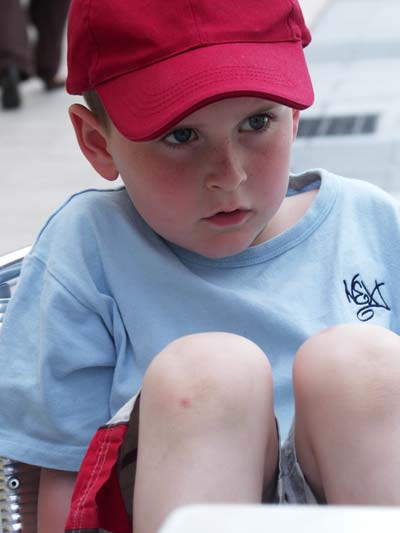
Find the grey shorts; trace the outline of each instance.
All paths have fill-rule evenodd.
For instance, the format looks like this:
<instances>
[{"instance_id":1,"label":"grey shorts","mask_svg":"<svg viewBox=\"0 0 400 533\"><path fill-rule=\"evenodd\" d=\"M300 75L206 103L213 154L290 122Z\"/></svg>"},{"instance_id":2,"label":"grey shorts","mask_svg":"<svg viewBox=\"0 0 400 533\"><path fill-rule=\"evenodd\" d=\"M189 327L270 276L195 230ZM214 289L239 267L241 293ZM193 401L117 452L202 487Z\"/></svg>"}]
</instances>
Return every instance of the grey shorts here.
<instances>
[{"instance_id":1,"label":"grey shorts","mask_svg":"<svg viewBox=\"0 0 400 533\"><path fill-rule=\"evenodd\" d=\"M305 478L297 459L294 435L294 422L293 422L287 438L280 448L279 461L279 471L276 491L275 502L283 504L314 504L318 503L316 498Z\"/></svg>"},{"instance_id":2,"label":"grey shorts","mask_svg":"<svg viewBox=\"0 0 400 533\"><path fill-rule=\"evenodd\" d=\"M294 424L292 424L288 437L280 448L279 459L279 469L276 489L273 503L286 504L316 504L317 501L311 489L307 483L298 463L295 449L294 434ZM119 481L126 509L131 519L132 515L133 490L135 479L138 439L139 419L140 393L134 400L134 404L129 417L128 429L124 439L120 448L117 469ZM277 423L278 438L279 436L279 428Z\"/></svg>"}]
</instances>

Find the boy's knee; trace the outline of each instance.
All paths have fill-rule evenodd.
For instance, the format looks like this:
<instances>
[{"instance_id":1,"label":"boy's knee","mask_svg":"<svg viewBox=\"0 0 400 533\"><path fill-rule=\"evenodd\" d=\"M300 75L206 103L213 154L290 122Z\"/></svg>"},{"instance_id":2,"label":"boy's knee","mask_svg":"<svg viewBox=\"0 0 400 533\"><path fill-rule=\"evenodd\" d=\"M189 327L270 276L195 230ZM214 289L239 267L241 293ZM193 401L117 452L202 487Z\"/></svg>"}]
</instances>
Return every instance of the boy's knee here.
<instances>
[{"instance_id":1,"label":"boy's knee","mask_svg":"<svg viewBox=\"0 0 400 533\"><path fill-rule=\"evenodd\" d=\"M293 378L296 397L307 399L314 403L324 399L334 402L347 402L357 405L359 400L361 404L370 403L377 407L387 400L391 401L394 394L399 396L398 387L400 376L400 337L381 326L361 324L343 324L326 329L307 340L300 348L296 355L293 371Z\"/></svg>"},{"instance_id":2,"label":"boy's knee","mask_svg":"<svg viewBox=\"0 0 400 533\"><path fill-rule=\"evenodd\" d=\"M174 415L183 411L210 410L217 416L219 406L223 410L230 410L240 417L240 409L246 399L252 402L252 396L270 396L272 401L272 374L267 357L257 345L245 338L233 334L213 332L190 335L177 339L164 348L154 359L149 367L144 379L142 397L150 397L153 407L159 412L167 411Z\"/></svg>"}]
</instances>

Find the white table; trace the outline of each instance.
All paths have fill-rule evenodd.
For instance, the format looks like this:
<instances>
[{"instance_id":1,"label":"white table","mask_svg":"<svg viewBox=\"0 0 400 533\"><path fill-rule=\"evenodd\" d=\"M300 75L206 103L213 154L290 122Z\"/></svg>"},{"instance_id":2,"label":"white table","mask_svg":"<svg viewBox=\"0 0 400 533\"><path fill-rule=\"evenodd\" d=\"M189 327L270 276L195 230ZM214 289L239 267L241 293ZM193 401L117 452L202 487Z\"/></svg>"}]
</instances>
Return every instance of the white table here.
<instances>
[{"instance_id":1,"label":"white table","mask_svg":"<svg viewBox=\"0 0 400 533\"><path fill-rule=\"evenodd\" d=\"M292 533L400 533L400 508L392 507L369 507L292 505L288 506L268 505L194 505L183 507L173 512L158 533L264 533L269 532Z\"/></svg>"}]
</instances>

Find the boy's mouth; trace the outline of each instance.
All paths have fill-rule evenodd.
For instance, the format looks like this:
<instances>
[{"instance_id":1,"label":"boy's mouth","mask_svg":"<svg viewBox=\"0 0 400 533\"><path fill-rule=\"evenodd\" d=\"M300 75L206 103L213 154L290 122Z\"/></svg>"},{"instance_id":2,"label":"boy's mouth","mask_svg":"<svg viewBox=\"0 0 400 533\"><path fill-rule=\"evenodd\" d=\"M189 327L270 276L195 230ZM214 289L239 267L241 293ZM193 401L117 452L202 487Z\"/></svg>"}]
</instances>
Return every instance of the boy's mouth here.
<instances>
[{"instance_id":1,"label":"boy's mouth","mask_svg":"<svg viewBox=\"0 0 400 533\"><path fill-rule=\"evenodd\" d=\"M220 211L208 217L204 218L204 220L214 225L219 226L229 226L239 224L245 221L250 216L251 212L250 210L242 209L236 209L232 211Z\"/></svg>"}]
</instances>

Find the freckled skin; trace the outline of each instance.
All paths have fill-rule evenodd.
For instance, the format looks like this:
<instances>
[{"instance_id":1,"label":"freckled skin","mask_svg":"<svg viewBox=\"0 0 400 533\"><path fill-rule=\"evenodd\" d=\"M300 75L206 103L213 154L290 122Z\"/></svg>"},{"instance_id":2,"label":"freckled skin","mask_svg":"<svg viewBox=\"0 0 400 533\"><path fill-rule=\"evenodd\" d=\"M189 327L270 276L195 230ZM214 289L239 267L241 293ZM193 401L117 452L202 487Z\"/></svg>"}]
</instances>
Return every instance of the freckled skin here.
<instances>
[{"instance_id":1,"label":"freckled skin","mask_svg":"<svg viewBox=\"0 0 400 533\"><path fill-rule=\"evenodd\" d=\"M268 237L267 228L279 209L285 197L289 176L290 149L297 130L298 112L281 105L260 98L240 97L215 102L193 113L177 125L172 133L153 141L136 143L125 138L113 127L108 139L108 147L116 167L136 208L144 219L159 235L180 246L209 257L222 257L238 253L251 246L265 241ZM247 211L251 214L240 223L229 225L210 224L205 220L219 211L232 211L239 208ZM190 141L177 143L173 132L184 133L190 132ZM260 130L251 129L257 119L266 116L266 127Z\"/></svg>"}]
</instances>

